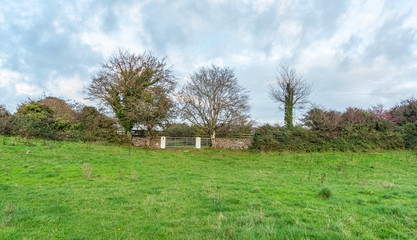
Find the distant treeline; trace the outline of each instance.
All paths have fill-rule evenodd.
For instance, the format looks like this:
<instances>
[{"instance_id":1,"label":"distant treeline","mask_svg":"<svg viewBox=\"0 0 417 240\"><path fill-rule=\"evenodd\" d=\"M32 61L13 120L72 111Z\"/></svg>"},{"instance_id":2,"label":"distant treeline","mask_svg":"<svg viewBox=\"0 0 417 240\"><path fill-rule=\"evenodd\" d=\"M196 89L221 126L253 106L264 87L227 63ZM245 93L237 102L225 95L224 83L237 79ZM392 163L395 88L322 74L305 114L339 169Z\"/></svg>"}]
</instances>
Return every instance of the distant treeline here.
<instances>
[{"instance_id":1,"label":"distant treeline","mask_svg":"<svg viewBox=\"0 0 417 240\"><path fill-rule=\"evenodd\" d=\"M301 121L303 124L293 127L284 127L265 125L258 128L254 136L254 148L260 150L303 151L354 151L402 149L415 149L417 146L417 100L413 98L404 101L390 109L386 110L381 106L377 106L367 110L355 108L348 108L343 112L334 111L316 107L309 110Z\"/></svg>"},{"instance_id":2,"label":"distant treeline","mask_svg":"<svg viewBox=\"0 0 417 240\"><path fill-rule=\"evenodd\" d=\"M129 139L120 125L117 118L109 117L106 113L105 109L98 109L92 106L86 106L82 104L64 100L56 97L47 96L37 100L27 100L19 106L13 115L4 107L0 105L0 135L9 136L18 136L24 138L37 138L53 140L80 141L88 142L95 141L114 143L130 143ZM184 123L167 122L159 129L153 129L154 136L187 137L208 137L201 128ZM240 125L232 125L227 128L223 128L218 134L219 137L239 137L243 136L247 137L253 127L251 123L245 123ZM138 135L143 137L147 136L147 130L134 130L134 135Z\"/></svg>"},{"instance_id":3,"label":"distant treeline","mask_svg":"<svg viewBox=\"0 0 417 240\"><path fill-rule=\"evenodd\" d=\"M236 125L223 132L218 132L218 137L246 136L255 130L253 148L258 150L301 151L362 151L382 149L415 149L417 145L417 100L411 98L402 102L390 109L385 109L380 105L367 110L355 108L348 108L343 112L328 110L318 107L311 108L301 120L301 124L293 127L266 125L255 127L250 124ZM45 97L39 101L30 100L20 105L14 115L7 111L4 107L0 107L0 135L19 136L25 138L39 138L55 140L84 141L100 141L114 143L128 143L129 141L125 134L120 134L121 128L116 119L103 114L104 110L69 102L55 97ZM168 123L154 135L177 137L205 136L205 132L197 127L184 123Z\"/></svg>"}]
</instances>

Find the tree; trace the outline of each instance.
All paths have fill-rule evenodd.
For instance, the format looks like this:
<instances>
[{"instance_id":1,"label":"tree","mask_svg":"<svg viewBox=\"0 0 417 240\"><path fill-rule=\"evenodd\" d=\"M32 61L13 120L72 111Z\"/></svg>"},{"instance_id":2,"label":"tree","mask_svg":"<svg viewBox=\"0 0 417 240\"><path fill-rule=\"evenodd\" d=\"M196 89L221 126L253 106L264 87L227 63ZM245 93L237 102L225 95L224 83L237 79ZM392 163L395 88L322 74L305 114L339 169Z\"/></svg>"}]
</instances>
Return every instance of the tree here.
<instances>
[{"instance_id":1,"label":"tree","mask_svg":"<svg viewBox=\"0 0 417 240\"><path fill-rule=\"evenodd\" d=\"M151 86L143 93L141 97L136 98L132 98L128 105L130 110L127 116L128 119L137 120L139 124L145 126L147 133L147 146L150 147L150 143L153 136L153 128L158 125L162 126L165 121L173 117L175 112L174 109L175 105L174 101L170 98L169 94L173 89L173 85L168 88L164 88L160 86Z\"/></svg>"},{"instance_id":2,"label":"tree","mask_svg":"<svg viewBox=\"0 0 417 240\"><path fill-rule=\"evenodd\" d=\"M190 81L182 87L179 93L178 99L180 103L180 110L182 118L203 129L211 138L211 146L215 146L215 140L216 132L236 123L242 122L242 119L249 119L248 112L250 108L248 102L248 93L245 88L240 86L233 70L227 67L221 68L213 65L209 68L204 66L196 72L190 75Z\"/></svg>"},{"instance_id":3,"label":"tree","mask_svg":"<svg viewBox=\"0 0 417 240\"><path fill-rule=\"evenodd\" d=\"M12 119L13 133L20 135L27 138L31 137L54 138L55 136L53 129L54 127L53 110L42 103L29 100L29 102L21 104L17 110L17 112Z\"/></svg>"},{"instance_id":4,"label":"tree","mask_svg":"<svg viewBox=\"0 0 417 240\"><path fill-rule=\"evenodd\" d=\"M30 102L26 104L22 104L17 110L17 114L26 116L36 121L43 122L50 122L53 118L54 111L50 108L44 104L39 102L30 101Z\"/></svg>"},{"instance_id":5,"label":"tree","mask_svg":"<svg viewBox=\"0 0 417 240\"><path fill-rule=\"evenodd\" d=\"M76 111L74 111L73 106L72 106L64 100L56 97L48 96L38 101L39 103L43 104L53 110L53 117L55 120L60 119L61 121L68 122L72 124L76 123L77 115Z\"/></svg>"},{"instance_id":6,"label":"tree","mask_svg":"<svg viewBox=\"0 0 417 240\"><path fill-rule=\"evenodd\" d=\"M308 98L311 93L312 89L310 84L308 84L302 75L297 74L296 70L287 66L281 66L276 77L276 80L274 84L269 85L269 93L272 99L279 104L283 104L283 108L285 113L284 121L286 126L290 128L293 127L293 113L294 109L302 109L306 103L308 103Z\"/></svg>"},{"instance_id":7,"label":"tree","mask_svg":"<svg viewBox=\"0 0 417 240\"><path fill-rule=\"evenodd\" d=\"M156 93L157 91L165 97L174 89L175 83L172 72L166 65L165 59L160 60L154 56L149 52L145 52L141 55L133 54L126 50L119 50L119 52L111 57L103 63L101 71L93 77L92 82L87 88L86 91L90 99L99 101L112 109L124 130L126 134L130 135L131 130L135 124L141 124L152 127L156 124L147 124L143 116L151 116L150 112L146 112L155 110L156 106L151 104L156 104L161 102L156 98L162 97ZM159 115L158 121L161 121L163 117Z\"/></svg>"},{"instance_id":8,"label":"tree","mask_svg":"<svg viewBox=\"0 0 417 240\"><path fill-rule=\"evenodd\" d=\"M115 136L116 132L115 125L116 121L102 114L94 107L88 106L84 106L81 111L78 119L79 123L79 127L81 131L82 139L87 142L91 141L104 140L111 140L111 138Z\"/></svg>"},{"instance_id":9,"label":"tree","mask_svg":"<svg viewBox=\"0 0 417 240\"><path fill-rule=\"evenodd\" d=\"M11 126L10 125L11 119L11 115L4 106L0 105L0 135L8 135L10 134L10 130Z\"/></svg>"}]
</instances>

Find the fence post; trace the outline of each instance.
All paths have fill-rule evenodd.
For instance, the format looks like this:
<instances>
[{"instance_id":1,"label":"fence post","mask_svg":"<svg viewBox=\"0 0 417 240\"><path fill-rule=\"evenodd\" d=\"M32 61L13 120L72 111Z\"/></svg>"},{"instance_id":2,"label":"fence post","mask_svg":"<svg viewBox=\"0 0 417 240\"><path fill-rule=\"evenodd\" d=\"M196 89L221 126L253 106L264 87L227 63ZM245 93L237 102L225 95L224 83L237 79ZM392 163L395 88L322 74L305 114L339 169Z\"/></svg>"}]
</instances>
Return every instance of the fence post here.
<instances>
[{"instance_id":1,"label":"fence post","mask_svg":"<svg viewBox=\"0 0 417 240\"><path fill-rule=\"evenodd\" d=\"M201 139L202 138L198 137L196 139L196 148L199 149L201 148Z\"/></svg>"},{"instance_id":2,"label":"fence post","mask_svg":"<svg viewBox=\"0 0 417 240\"><path fill-rule=\"evenodd\" d=\"M160 146L161 149L165 149L166 147L166 137L161 137L161 141Z\"/></svg>"}]
</instances>

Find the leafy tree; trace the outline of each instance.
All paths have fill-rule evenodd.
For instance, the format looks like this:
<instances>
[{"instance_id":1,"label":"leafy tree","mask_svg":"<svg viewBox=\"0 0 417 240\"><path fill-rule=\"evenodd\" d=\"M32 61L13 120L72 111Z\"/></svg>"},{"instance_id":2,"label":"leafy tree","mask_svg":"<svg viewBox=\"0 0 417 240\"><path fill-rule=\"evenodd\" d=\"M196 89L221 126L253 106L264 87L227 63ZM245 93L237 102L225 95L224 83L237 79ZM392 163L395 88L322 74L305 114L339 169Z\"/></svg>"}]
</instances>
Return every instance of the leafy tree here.
<instances>
[{"instance_id":1,"label":"leafy tree","mask_svg":"<svg viewBox=\"0 0 417 240\"><path fill-rule=\"evenodd\" d=\"M53 115L54 111L46 105L42 103L38 102L33 102L33 101L26 104L22 104L17 110L17 114L26 116L36 121L49 121L53 119Z\"/></svg>"},{"instance_id":2,"label":"leafy tree","mask_svg":"<svg viewBox=\"0 0 417 240\"><path fill-rule=\"evenodd\" d=\"M17 110L17 112L12 119L13 131L14 133L22 136L27 138L30 137L34 137L51 138L55 137L53 130L54 125L53 114L53 110L44 104L37 102L32 101L21 105Z\"/></svg>"},{"instance_id":3,"label":"leafy tree","mask_svg":"<svg viewBox=\"0 0 417 240\"><path fill-rule=\"evenodd\" d=\"M294 109L299 109L303 108L305 104L309 102L308 98L311 93L312 89L310 84L308 84L302 75L297 74L295 69L287 66L281 66L277 76L274 84L269 85L269 93L272 99L276 102L283 105L283 107L285 114L284 120L286 126L290 128L293 127L293 113Z\"/></svg>"},{"instance_id":4,"label":"leafy tree","mask_svg":"<svg viewBox=\"0 0 417 240\"><path fill-rule=\"evenodd\" d=\"M100 100L100 102L111 108L125 131L125 133L130 135L131 130L135 124L143 124L150 127L155 125L155 123L144 122L144 118L148 119L152 116L155 116L155 109L161 104L162 98L165 98L173 89L175 84L173 75L170 69L166 65L165 59L160 60L154 56L149 52L145 52L141 55L133 54L126 50L119 50L119 52L111 57L102 64L101 70L93 78L91 84L87 87L86 91L90 99L95 100ZM163 120L163 116L168 116L168 114L158 114L158 123ZM157 94L163 92L163 97Z\"/></svg>"},{"instance_id":5,"label":"leafy tree","mask_svg":"<svg viewBox=\"0 0 417 240\"><path fill-rule=\"evenodd\" d=\"M127 116L128 119L136 120L140 124L144 126L147 132L147 146L150 147L150 143L152 138L154 137L153 132L154 127L159 125L162 126L164 122L173 117L175 112L174 110L175 106L174 102L168 94L174 89L169 89L158 86L150 86L147 90L142 93L142 96L136 98L132 98L128 105L130 110Z\"/></svg>"},{"instance_id":6,"label":"leafy tree","mask_svg":"<svg viewBox=\"0 0 417 240\"><path fill-rule=\"evenodd\" d=\"M79 128L82 134L82 139L85 141L111 140L112 137L115 137L116 131L115 125L116 121L100 113L95 107L89 106L84 106L82 110L78 119L79 123Z\"/></svg>"},{"instance_id":7,"label":"leafy tree","mask_svg":"<svg viewBox=\"0 0 417 240\"><path fill-rule=\"evenodd\" d=\"M10 133L11 127L10 122L11 124L11 115L9 111L7 111L7 110L4 106L0 105L0 135L9 135Z\"/></svg>"},{"instance_id":8,"label":"leafy tree","mask_svg":"<svg viewBox=\"0 0 417 240\"><path fill-rule=\"evenodd\" d=\"M243 121L249 118L248 111L249 113L248 93L244 87L240 86L233 70L227 67L223 68L213 65L209 68L205 67L201 68L190 76L190 81L182 87L179 93L178 99L180 103L180 112L183 119L187 120L205 131L211 137L211 145L215 147L215 142L216 132Z\"/></svg>"},{"instance_id":9,"label":"leafy tree","mask_svg":"<svg viewBox=\"0 0 417 240\"><path fill-rule=\"evenodd\" d=\"M72 124L75 124L77 120L77 114L73 107L64 100L56 97L49 96L42 99L38 101L38 102L48 107L53 110L53 117L55 120L60 119L60 121L64 122L68 122Z\"/></svg>"}]
</instances>

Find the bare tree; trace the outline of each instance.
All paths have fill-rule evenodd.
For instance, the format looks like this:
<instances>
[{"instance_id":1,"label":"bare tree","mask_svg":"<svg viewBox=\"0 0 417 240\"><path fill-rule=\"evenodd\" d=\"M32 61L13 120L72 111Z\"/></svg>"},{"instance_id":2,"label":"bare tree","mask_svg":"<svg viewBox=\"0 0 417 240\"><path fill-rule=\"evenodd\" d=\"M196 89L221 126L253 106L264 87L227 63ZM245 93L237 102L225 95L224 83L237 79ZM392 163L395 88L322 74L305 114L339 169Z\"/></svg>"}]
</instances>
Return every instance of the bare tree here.
<instances>
[{"instance_id":1,"label":"bare tree","mask_svg":"<svg viewBox=\"0 0 417 240\"><path fill-rule=\"evenodd\" d=\"M137 107L139 103L150 105L153 101L153 97L158 96L150 93L157 89L165 96L174 90L175 83L172 71L168 68L164 59L160 60L154 56L149 52L145 52L140 55L133 54L126 50L119 50L119 52L111 57L103 63L101 71L92 79L92 83L87 87L86 91L90 99L95 100L100 100L100 102L111 108L124 129L126 134L130 135L131 130L135 124L151 125L144 123L143 115L150 116L146 111L155 107L145 108L141 108Z\"/></svg>"},{"instance_id":2,"label":"bare tree","mask_svg":"<svg viewBox=\"0 0 417 240\"><path fill-rule=\"evenodd\" d=\"M205 67L201 68L190 76L190 82L183 86L179 93L178 99L180 103L180 110L182 118L203 129L211 137L211 146L215 146L215 141L216 131L227 127L236 123L242 122L242 119L249 119L248 113L250 108L248 102L248 93L245 88L240 86L233 70L227 67L223 68L213 65L209 68Z\"/></svg>"},{"instance_id":3,"label":"bare tree","mask_svg":"<svg viewBox=\"0 0 417 240\"><path fill-rule=\"evenodd\" d=\"M307 83L303 76L298 74L295 69L287 66L281 66L276 77L276 80L274 84L269 85L269 93L273 100L278 103L283 105L283 108L285 112L284 122L287 127L293 127L293 109L302 109L305 104L309 102L308 98L311 93L312 89L311 85Z\"/></svg>"}]
</instances>

